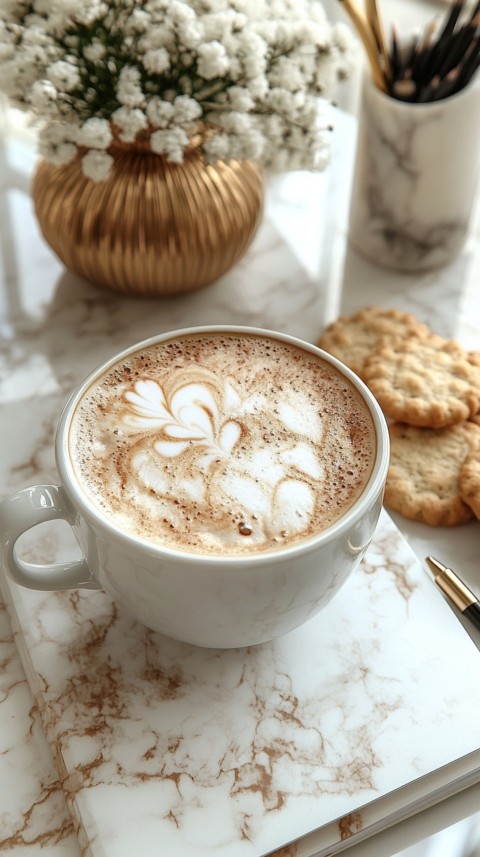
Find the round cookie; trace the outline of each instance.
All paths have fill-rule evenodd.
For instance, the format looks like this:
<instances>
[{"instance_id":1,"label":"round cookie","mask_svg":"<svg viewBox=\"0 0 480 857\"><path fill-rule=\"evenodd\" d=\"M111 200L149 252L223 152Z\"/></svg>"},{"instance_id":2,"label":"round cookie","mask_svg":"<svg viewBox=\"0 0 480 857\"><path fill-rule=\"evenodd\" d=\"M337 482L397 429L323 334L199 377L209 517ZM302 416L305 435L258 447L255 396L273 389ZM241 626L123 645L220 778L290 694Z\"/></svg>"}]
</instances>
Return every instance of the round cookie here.
<instances>
[{"instance_id":1,"label":"round cookie","mask_svg":"<svg viewBox=\"0 0 480 857\"><path fill-rule=\"evenodd\" d=\"M439 336L432 334L426 337L398 340L387 346L381 346L365 360L364 379L387 417L414 426L440 428L467 420L475 415L480 408L480 367L469 360L469 355L454 340L446 340Z\"/></svg>"},{"instance_id":2,"label":"round cookie","mask_svg":"<svg viewBox=\"0 0 480 857\"><path fill-rule=\"evenodd\" d=\"M478 371L475 374L475 382L480 388L480 352L468 352L468 361L472 366L477 367Z\"/></svg>"},{"instance_id":3,"label":"round cookie","mask_svg":"<svg viewBox=\"0 0 480 857\"><path fill-rule=\"evenodd\" d=\"M465 460L461 468L460 475L460 492L462 500L471 508L476 518L480 520L480 450L477 449L471 452Z\"/></svg>"},{"instance_id":4,"label":"round cookie","mask_svg":"<svg viewBox=\"0 0 480 857\"><path fill-rule=\"evenodd\" d=\"M480 352L476 351L477 352L469 352L468 359L471 364L475 366L480 367ZM477 413L470 417L473 422L480 426L480 409Z\"/></svg>"},{"instance_id":5,"label":"round cookie","mask_svg":"<svg viewBox=\"0 0 480 857\"><path fill-rule=\"evenodd\" d=\"M421 428L394 422L390 427L391 454L385 494L385 504L391 509L400 513L409 519L426 523L432 526L453 526L469 521L473 516L472 508L463 501L460 492L460 474L463 463L471 452L480 450L480 428L469 421L438 430Z\"/></svg>"},{"instance_id":6,"label":"round cookie","mask_svg":"<svg viewBox=\"0 0 480 857\"><path fill-rule=\"evenodd\" d=\"M365 359L372 351L377 349L379 345L386 344L393 338L414 336L419 337L427 336L430 332L428 326L418 321L412 314L405 313L397 309L384 309L379 307L371 306L361 310L350 316L341 316L327 327L318 341L317 345L330 353L348 366L362 378Z\"/></svg>"}]
</instances>

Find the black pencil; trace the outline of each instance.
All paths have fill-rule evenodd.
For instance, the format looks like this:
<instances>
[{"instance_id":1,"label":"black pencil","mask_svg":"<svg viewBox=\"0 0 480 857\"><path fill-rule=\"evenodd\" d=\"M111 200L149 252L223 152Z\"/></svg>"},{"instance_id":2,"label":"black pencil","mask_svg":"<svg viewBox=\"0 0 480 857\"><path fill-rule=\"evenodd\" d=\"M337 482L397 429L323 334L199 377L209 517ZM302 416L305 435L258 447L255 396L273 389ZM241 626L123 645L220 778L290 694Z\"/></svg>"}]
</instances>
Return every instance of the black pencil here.
<instances>
[{"instance_id":1,"label":"black pencil","mask_svg":"<svg viewBox=\"0 0 480 857\"><path fill-rule=\"evenodd\" d=\"M424 66L424 71L425 79L432 79L438 72L438 63L443 54L445 48L453 34L459 17L464 7L464 0L455 0L447 17L444 25L437 38L434 42L430 50Z\"/></svg>"},{"instance_id":2,"label":"black pencil","mask_svg":"<svg viewBox=\"0 0 480 857\"><path fill-rule=\"evenodd\" d=\"M391 68L391 79L396 79L400 73L402 62L399 46L399 42L396 25L392 23L391 30L390 64Z\"/></svg>"},{"instance_id":3,"label":"black pencil","mask_svg":"<svg viewBox=\"0 0 480 857\"><path fill-rule=\"evenodd\" d=\"M458 83L458 90L465 87L468 84L478 68L480 56L480 36L477 35L471 43L460 64L460 69Z\"/></svg>"}]
</instances>

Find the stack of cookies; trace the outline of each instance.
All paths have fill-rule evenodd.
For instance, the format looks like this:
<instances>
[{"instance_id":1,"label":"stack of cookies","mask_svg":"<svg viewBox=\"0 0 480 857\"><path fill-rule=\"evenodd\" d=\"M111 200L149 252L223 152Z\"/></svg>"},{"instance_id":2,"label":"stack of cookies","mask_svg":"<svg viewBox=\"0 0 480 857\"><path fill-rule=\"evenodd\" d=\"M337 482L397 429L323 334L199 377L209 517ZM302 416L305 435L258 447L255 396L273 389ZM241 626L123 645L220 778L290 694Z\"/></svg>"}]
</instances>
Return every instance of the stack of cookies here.
<instances>
[{"instance_id":1,"label":"stack of cookies","mask_svg":"<svg viewBox=\"0 0 480 857\"><path fill-rule=\"evenodd\" d=\"M480 354L465 351L457 342L439 337L411 314L369 306L350 316L341 317L326 329L318 342L319 346L334 355L353 370L367 385L375 396L388 420L391 440L391 457L385 495L386 506L410 519L436 526L454 526L480 516Z\"/></svg>"}]
</instances>

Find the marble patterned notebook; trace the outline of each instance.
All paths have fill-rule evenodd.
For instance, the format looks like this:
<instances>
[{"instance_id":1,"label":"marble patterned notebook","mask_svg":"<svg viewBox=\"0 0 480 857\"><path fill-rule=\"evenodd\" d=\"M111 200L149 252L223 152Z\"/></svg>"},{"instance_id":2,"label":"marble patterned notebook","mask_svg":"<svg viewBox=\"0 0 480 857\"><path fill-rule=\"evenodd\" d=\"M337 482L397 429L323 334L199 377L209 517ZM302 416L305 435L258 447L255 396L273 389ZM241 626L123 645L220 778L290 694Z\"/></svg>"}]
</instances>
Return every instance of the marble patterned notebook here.
<instances>
[{"instance_id":1,"label":"marble patterned notebook","mask_svg":"<svg viewBox=\"0 0 480 857\"><path fill-rule=\"evenodd\" d=\"M299 629L274 642L245 650L203 650L171 641L140 626L101 592L37 593L3 581L18 646L56 762L84 854L94 857L253 857L273 853L278 857L304 857L332 854L480 779L480 653L387 515L383 512L377 533L363 563L323 612ZM42 559L60 558L69 551L62 533L47 528L43 534Z\"/></svg>"}]
</instances>

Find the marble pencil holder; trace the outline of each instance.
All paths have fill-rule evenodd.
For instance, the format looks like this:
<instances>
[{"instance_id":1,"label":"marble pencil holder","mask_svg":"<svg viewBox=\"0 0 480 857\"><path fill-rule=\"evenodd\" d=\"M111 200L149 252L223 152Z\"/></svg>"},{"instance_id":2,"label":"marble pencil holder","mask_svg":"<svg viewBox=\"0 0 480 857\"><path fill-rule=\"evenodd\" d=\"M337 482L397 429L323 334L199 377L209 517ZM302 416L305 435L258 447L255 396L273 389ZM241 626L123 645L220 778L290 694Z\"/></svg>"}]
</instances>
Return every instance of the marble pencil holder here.
<instances>
[{"instance_id":1,"label":"marble pencil holder","mask_svg":"<svg viewBox=\"0 0 480 857\"><path fill-rule=\"evenodd\" d=\"M369 77L364 76L359 104L358 137L350 206L349 237L353 247L370 260L385 267L412 272L429 270L448 264L459 254L467 237L480 163L480 83L475 81L458 93L445 99L428 103L414 103L397 100L380 91Z\"/></svg>"}]
</instances>

